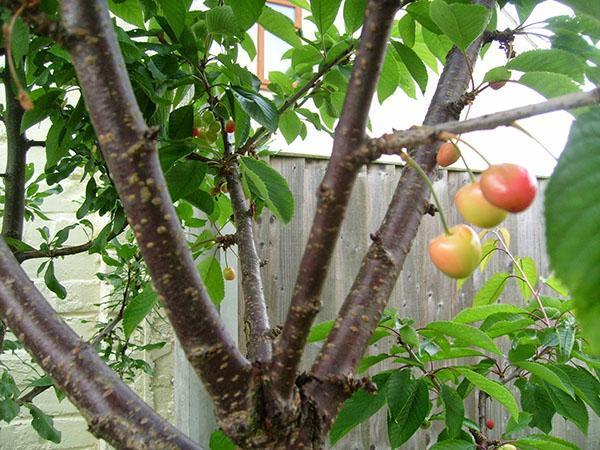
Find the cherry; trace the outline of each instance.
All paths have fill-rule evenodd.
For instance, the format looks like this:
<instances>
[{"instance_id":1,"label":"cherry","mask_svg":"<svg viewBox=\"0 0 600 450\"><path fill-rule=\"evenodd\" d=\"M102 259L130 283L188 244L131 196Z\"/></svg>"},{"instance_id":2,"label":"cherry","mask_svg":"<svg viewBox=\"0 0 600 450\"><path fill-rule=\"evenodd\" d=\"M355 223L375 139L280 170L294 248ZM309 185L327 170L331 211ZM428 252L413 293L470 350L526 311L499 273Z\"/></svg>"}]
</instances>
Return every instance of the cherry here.
<instances>
[{"instance_id":1,"label":"cherry","mask_svg":"<svg viewBox=\"0 0 600 450\"><path fill-rule=\"evenodd\" d=\"M228 134L233 133L235 132L236 128L236 126L235 121L230 119L225 122L225 130Z\"/></svg>"},{"instance_id":2,"label":"cherry","mask_svg":"<svg viewBox=\"0 0 600 450\"><path fill-rule=\"evenodd\" d=\"M230 267L225 267L223 271L223 275L225 280L230 281L234 280L236 278L236 274L234 270Z\"/></svg>"},{"instance_id":3,"label":"cherry","mask_svg":"<svg viewBox=\"0 0 600 450\"><path fill-rule=\"evenodd\" d=\"M515 213L523 211L529 207L535 198L537 191L537 179L525 168L515 164L501 164L492 166L481 174L480 182L481 190L485 198L493 205L510 212Z\"/></svg>"},{"instance_id":4,"label":"cherry","mask_svg":"<svg viewBox=\"0 0 600 450\"><path fill-rule=\"evenodd\" d=\"M488 85L494 90L498 90L502 88L506 85L507 81L505 80L501 80L503 81L498 81L492 82Z\"/></svg>"},{"instance_id":5,"label":"cherry","mask_svg":"<svg viewBox=\"0 0 600 450\"><path fill-rule=\"evenodd\" d=\"M493 419L487 419L486 423L486 427L491 430L493 430L495 426L495 423Z\"/></svg>"},{"instance_id":6,"label":"cherry","mask_svg":"<svg viewBox=\"0 0 600 450\"><path fill-rule=\"evenodd\" d=\"M202 138L206 136L206 134L205 129L197 127L196 126L193 130L192 135L194 138Z\"/></svg>"},{"instance_id":7,"label":"cherry","mask_svg":"<svg viewBox=\"0 0 600 450\"><path fill-rule=\"evenodd\" d=\"M430 241L428 250L432 261L436 267L449 277L458 279L465 278L473 272L480 262L482 252L480 240L478 236L470 226L462 224L450 228L450 235L442 234Z\"/></svg>"},{"instance_id":8,"label":"cherry","mask_svg":"<svg viewBox=\"0 0 600 450\"><path fill-rule=\"evenodd\" d=\"M479 182L473 182L462 187L455 195L455 203L460 213L467 222L482 228L491 228L497 226L506 218L508 213L504 210L493 205L484 197Z\"/></svg>"},{"instance_id":9,"label":"cherry","mask_svg":"<svg viewBox=\"0 0 600 450\"><path fill-rule=\"evenodd\" d=\"M460 154L456 147L454 143L448 142L444 142L439 148L436 157L436 163L442 167L446 167L456 162L460 158Z\"/></svg>"}]
</instances>

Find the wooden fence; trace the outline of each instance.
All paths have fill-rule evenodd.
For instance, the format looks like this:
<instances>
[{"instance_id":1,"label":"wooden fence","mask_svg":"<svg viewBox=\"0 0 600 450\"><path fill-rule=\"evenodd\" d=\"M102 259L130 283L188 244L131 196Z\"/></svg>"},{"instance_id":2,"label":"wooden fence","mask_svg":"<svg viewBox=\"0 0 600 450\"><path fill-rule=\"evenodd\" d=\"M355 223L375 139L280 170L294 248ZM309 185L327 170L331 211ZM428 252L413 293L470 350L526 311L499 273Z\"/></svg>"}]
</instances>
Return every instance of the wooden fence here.
<instances>
[{"instance_id":1,"label":"wooden fence","mask_svg":"<svg viewBox=\"0 0 600 450\"><path fill-rule=\"evenodd\" d=\"M268 262L263 269L266 294L272 325L282 324L285 318L303 249L307 239L316 205L315 193L326 169L327 160L321 159L287 156L272 157L272 164L287 180L296 200L295 214L292 223L284 226L265 213L257 225L257 243L260 257ZM370 242L369 235L377 229L386 210L400 175L400 167L393 164L370 164L359 173L322 297L323 305L318 321L334 318L352 284L363 256ZM390 299L389 306L397 309L403 317L413 318L420 327L430 321L449 319L462 309L469 306L473 295L489 276L495 272L511 270L508 259L496 254L483 275L476 273L459 292L455 282L444 276L433 267L427 256L427 244L430 239L442 231L438 217L425 216L399 280ZM537 261L540 274L547 275L549 271L545 249L542 216L543 193L530 209L520 215L511 215L505 224L511 235L511 249L516 255L533 257ZM389 449L384 415L380 414L370 421L360 426L336 445L335 449ZM469 180L466 172L452 171L440 171L436 187L450 224L460 223L461 219L452 204L454 193ZM560 418L555 418L555 435L569 439L585 450L600 450L600 420L591 412L590 429L587 438L572 424ZM438 422L427 430L420 430L402 449L425 450L434 442L441 428ZM498 425L491 434L495 438L508 418L507 411L493 403L490 415ZM504 302L523 303L515 285L510 285L502 297ZM307 368L319 349L319 345L313 345L306 353L305 364ZM475 401L471 397L467 402L467 414L475 419ZM370 353L380 353L390 344L382 343ZM243 324L240 319L239 340L243 340ZM547 182L540 179L542 189ZM240 303L240 314L244 306Z\"/></svg>"}]
</instances>

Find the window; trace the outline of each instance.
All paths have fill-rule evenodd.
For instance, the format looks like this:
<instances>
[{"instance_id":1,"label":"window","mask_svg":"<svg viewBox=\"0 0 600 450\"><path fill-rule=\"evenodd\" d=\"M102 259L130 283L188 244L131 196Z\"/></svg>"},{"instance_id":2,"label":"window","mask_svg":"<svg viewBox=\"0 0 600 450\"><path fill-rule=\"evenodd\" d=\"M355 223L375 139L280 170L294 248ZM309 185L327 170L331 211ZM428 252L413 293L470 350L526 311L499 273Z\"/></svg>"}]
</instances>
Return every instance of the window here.
<instances>
[{"instance_id":1,"label":"window","mask_svg":"<svg viewBox=\"0 0 600 450\"><path fill-rule=\"evenodd\" d=\"M281 58L284 53L290 48L289 44L268 32L260 25L257 28L257 75L263 83L263 88L268 85L267 75L272 71L280 71L284 72L288 67L289 63ZM268 0L267 3L269 7L291 19L294 23L296 28L300 29L302 22L302 13L301 8L296 6L285 0Z\"/></svg>"}]
</instances>

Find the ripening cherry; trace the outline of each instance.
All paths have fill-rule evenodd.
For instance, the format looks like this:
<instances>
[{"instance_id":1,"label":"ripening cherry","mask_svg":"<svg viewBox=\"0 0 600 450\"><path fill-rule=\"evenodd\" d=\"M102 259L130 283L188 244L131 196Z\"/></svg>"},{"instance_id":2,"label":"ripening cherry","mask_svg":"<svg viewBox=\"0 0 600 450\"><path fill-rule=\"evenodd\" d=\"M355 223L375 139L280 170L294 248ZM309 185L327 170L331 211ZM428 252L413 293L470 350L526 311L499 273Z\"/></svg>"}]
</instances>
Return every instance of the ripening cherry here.
<instances>
[{"instance_id":1,"label":"ripening cherry","mask_svg":"<svg viewBox=\"0 0 600 450\"><path fill-rule=\"evenodd\" d=\"M501 80L503 81L498 81L492 82L488 85L494 90L498 90L502 88L506 85L507 81L505 80Z\"/></svg>"},{"instance_id":2,"label":"ripening cherry","mask_svg":"<svg viewBox=\"0 0 600 450\"><path fill-rule=\"evenodd\" d=\"M236 274L234 270L230 267L225 267L223 271L223 275L225 280L230 281L234 280L236 278Z\"/></svg>"},{"instance_id":3,"label":"ripening cherry","mask_svg":"<svg viewBox=\"0 0 600 450\"><path fill-rule=\"evenodd\" d=\"M439 148L436 156L436 160L437 164L443 167L449 166L457 161L460 157L460 153L457 148L456 145L451 142L444 142Z\"/></svg>"},{"instance_id":4,"label":"ripening cherry","mask_svg":"<svg viewBox=\"0 0 600 450\"><path fill-rule=\"evenodd\" d=\"M467 225L462 224L453 227L449 230L451 234L442 234L430 241L428 250L432 261L436 267L449 277L457 279L465 278L473 272L480 262L482 253L480 239L473 229Z\"/></svg>"},{"instance_id":5,"label":"ripening cherry","mask_svg":"<svg viewBox=\"0 0 600 450\"><path fill-rule=\"evenodd\" d=\"M236 129L236 126L235 121L230 119L225 122L225 131L229 134L234 133Z\"/></svg>"},{"instance_id":6,"label":"ripening cherry","mask_svg":"<svg viewBox=\"0 0 600 450\"><path fill-rule=\"evenodd\" d=\"M491 430L493 430L495 426L495 423L493 419L487 419L486 423L486 427Z\"/></svg>"},{"instance_id":7,"label":"ripening cherry","mask_svg":"<svg viewBox=\"0 0 600 450\"><path fill-rule=\"evenodd\" d=\"M204 128L196 127L193 129L192 136L195 138L203 139L206 135L206 131Z\"/></svg>"},{"instance_id":8,"label":"ripening cherry","mask_svg":"<svg viewBox=\"0 0 600 450\"><path fill-rule=\"evenodd\" d=\"M507 163L508 164L493 165L482 173L480 180L481 191L486 199L492 204L502 209L515 213L523 211L529 207L535 198L537 191L537 180L527 169L518 165Z\"/></svg>"},{"instance_id":9,"label":"ripening cherry","mask_svg":"<svg viewBox=\"0 0 600 450\"><path fill-rule=\"evenodd\" d=\"M491 228L497 226L507 217L508 213L504 210L493 205L483 196L479 182L473 182L462 187L455 195L455 203L460 213L467 222L482 228Z\"/></svg>"}]
</instances>

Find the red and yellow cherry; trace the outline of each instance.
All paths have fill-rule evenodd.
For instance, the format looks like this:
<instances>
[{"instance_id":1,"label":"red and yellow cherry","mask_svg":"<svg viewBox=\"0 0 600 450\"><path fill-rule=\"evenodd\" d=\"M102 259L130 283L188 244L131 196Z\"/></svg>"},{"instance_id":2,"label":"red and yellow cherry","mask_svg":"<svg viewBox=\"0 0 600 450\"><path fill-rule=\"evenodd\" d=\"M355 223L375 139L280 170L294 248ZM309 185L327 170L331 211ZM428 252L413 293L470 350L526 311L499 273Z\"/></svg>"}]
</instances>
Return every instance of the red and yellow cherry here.
<instances>
[{"instance_id":1,"label":"red and yellow cherry","mask_svg":"<svg viewBox=\"0 0 600 450\"><path fill-rule=\"evenodd\" d=\"M495 425L495 423L493 419L487 419L486 423L486 427L491 430L494 429Z\"/></svg>"},{"instance_id":2,"label":"red and yellow cherry","mask_svg":"<svg viewBox=\"0 0 600 450\"><path fill-rule=\"evenodd\" d=\"M459 279L464 278L471 274L480 263L482 252L480 240L478 236L472 228L465 224L461 224L450 228L450 234L442 234L430 241L428 248L431 260L438 269L451 278Z\"/></svg>"},{"instance_id":3,"label":"red and yellow cherry","mask_svg":"<svg viewBox=\"0 0 600 450\"><path fill-rule=\"evenodd\" d=\"M193 129L192 135L195 139L196 138L202 139L206 137L206 128L196 127Z\"/></svg>"},{"instance_id":4,"label":"red and yellow cherry","mask_svg":"<svg viewBox=\"0 0 600 450\"><path fill-rule=\"evenodd\" d=\"M498 90L502 88L506 85L507 81L505 80L501 80L503 81L498 81L492 82L488 85L494 90Z\"/></svg>"},{"instance_id":5,"label":"red and yellow cherry","mask_svg":"<svg viewBox=\"0 0 600 450\"><path fill-rule=\"evenodd\" d=\"M226 133L231 134L229 133L234 133L236 129L236 126L235 121L230 119L225 122L225 129Z\"/></svg>"},{"instance_id":6,"label":"red and yellow cherry","mask_svg":"<svg viewBox=\"0 0 600 450\"><path fill-rule=\"evenodd\" d=\"M537 179L525 168L515 164L501 164L492 166L482 173L480 180L481 191L486 199L495 206L513 213L517 213L523 211L529 207L535 198L537 191Z\"/></svg>"},{"instance_id":7,"label":"red and yellow cherry","mask_svg":"<svg viewBox=\"0 0 600 450\"><path fill-rule=\"evenodd\" d=\"M449 166L457 161L460 157L460 153L457 148L456 145L451 142L444 142L439 148L436 157L436 161L439 166L444 167Z\"/></svg>"},{"instance_id":8,"label":"red and yellow cherry","mask_svg":"<svg viewBox=\"0 0 600 450\"><path fill-rule=\"evenodd\" d=\"M473 182L462 187L455 195L455 203L460 213L467 222L482 228L491 228L500 224L508 216L508 212L489 203L483 195L479 182Z\"/></svg>"},{"instance_id":9,"label":"red and yellow cherry","mask_svg":"<svg viewBox=\"0 0 600 450\"><path fill-rule=\"evenodd\" d=\"M234 280L236 278L236 274L234 270L230 267L225 267L223 271L223 276L225 280L230 281Z\"/></svg>"}]
</instances>

